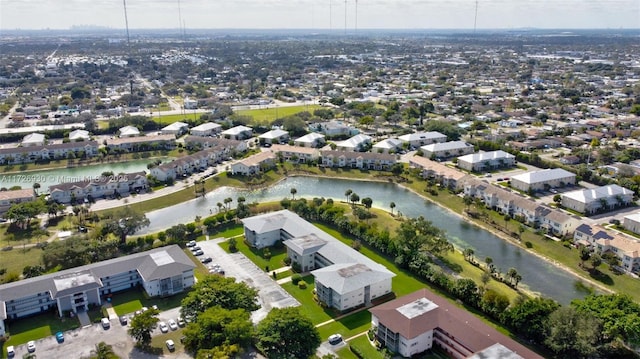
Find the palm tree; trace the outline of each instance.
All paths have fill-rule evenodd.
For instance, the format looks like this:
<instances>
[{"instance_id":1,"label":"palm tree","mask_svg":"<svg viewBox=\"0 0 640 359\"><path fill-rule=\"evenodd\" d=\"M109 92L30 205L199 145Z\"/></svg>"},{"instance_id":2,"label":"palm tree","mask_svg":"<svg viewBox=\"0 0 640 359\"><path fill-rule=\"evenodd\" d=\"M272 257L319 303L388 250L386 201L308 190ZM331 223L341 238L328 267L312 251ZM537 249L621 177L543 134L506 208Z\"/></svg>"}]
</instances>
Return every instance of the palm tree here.
<instances>
[{"instance_id":1,"label":"palm tree","mask_svg":"<svg viewBox=\"0 0 640 359\"><path fill-rule=\"evenodd\" d=\"M475 252L474 251L472 248L466 248L463 252L464 257L468 260L472 260Z\"/></svg>"},{"instance_id":2,"label":"palm tree","mask_svg":"<svg viewBox=\"0 0 640 359\"><path fill-rule=\"evenodd\" d=\"M395 209L396 205L394 202L391 202L390 205L391 210L391 214L393 215L394 207Z\"/></svg>"},{"instance_id":3,"label":"palm tree","mask_svg":"<svg viewBox=\"0 0 640 359\"><path fill-rule=\"evenodd\" d=\"M352 193L350 197L350 199L352 203L353 204L357 203L360 199L359 195L355 194L357 193Z\"/></svg>"},{"instance_id":4,"label":"palm tree","mask_svg":"<svg viewBox=\"0 0 640 359\"><path fill-rule=\"evenodd\" d=\"M510 284L512 284L512 282L515 277L518 273L516 269L514 268L509 268L506 275L508 279Z\"/></svg>"},{"instance_id":5,"label":"palm tree","mask_svg":"<svg viewBox=\"0 0 640 359\"><path fill-rule=\"evenodd\" d=\"M221 212L223 206L224 205L220 202L217 203L218 211L219 212Z\"/></svg>"},{"instance_id":6,"label":"palm tree","mask_svg":"<svg viewBox=\"0 0 640 359\"><path fill-rule=\"evenodd\" d=\"M231 208L230 207L230 203L234 200L230 197L228 197L223 200L224 204L225 202L226 208L227 209Z\"/></svg>"},{"instance_id":7,"label":"palm tree","mask_svg":"<svg viewBox=\"0 0 640 359\"><path fill-rule=\"evenodd\" d=\"M495 271L495 268L493 264L493 259L490 257L486 257L485 260L485 262L491 274L492 273Z\"/></svg>"},{"instance_id":8,"label":"palm tree","mask_svg":"<svg viewBox=\"0 0 640 359\"><path fill-rule=\"evenodd\" d=\"M467 195L466 194L463 198L463 201L466 207L466 212L468 212L471 204L473 203L473 198L471 196Z\"/></svg>"},{"instance_id":9,"label":"palm tree","mask_svg":"<svg viewBox=\"0 0 640 359\"><path fill-rule=\"evenodd\" d=\"M115 353L113 350L112 346L105 343L105 342L101 342L95 345L95 355L92 356L92 358L99 359L110 359L115 357Z\"/></svg>"},{"instance_id":10,"label":"palm tree","mask_svg":"<svg viewBox=\"0 0 640 359\"><path fill-rule=\"evenodd\" d=\"M354 192L350 189L348 189L345 191L345 195L347 199L347 203L349 203L349 199L351 195Z\"/></svg>"},{"instance_id":11,"label":"palm tree","mask_svg":"<svg viewBox=\"0 0 640 359\"><path fill-rule=\"evenodd\" d=\"M38 189L42 187L41 186L40 184L36 182L36 183L33 184L33 188L36 195L38 195Z\"/></svg>"},{"instance_id":12,"label":"palm tree","mask_svg":"<svg viewBox=\"0 0 640 359\"><path fill-rule=\"evenodd\" d=\"M291 188L290 192L292 196L292 200L295 200L295 194L297 193L297 189L295 188Z\"/></svg>"}]
</instances>

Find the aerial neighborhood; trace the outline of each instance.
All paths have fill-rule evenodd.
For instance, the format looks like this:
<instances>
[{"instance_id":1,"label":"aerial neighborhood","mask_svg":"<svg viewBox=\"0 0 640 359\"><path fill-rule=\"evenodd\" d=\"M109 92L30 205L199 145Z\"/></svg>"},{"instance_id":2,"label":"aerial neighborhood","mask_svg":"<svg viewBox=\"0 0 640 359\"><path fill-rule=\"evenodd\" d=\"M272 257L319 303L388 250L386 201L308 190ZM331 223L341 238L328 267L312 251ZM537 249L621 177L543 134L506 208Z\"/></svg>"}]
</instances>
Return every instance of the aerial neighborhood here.
<instances>
[{"instance_id":1,"label":"aerial neighborhood","mask_svg":"<svg viewBox=\"0 0 640 359\"><path fill-rule=\"evenodd\" d=\"M0 357L65 358L65 349L85 358L136 357L141 351L162 357L240 358L243 353L271 358L631 358L639 355L640 307L640 50L637 31L576 32L569 35L545 30L436 36L429 33L345 36L327 35L237 34L219 37L207 33L178 36L158 30L130 41L99 32L91 37L41 34L24 38L13 32L0 35L11 47L0 43L0 99ZM105 349L114 356L98 356Z\"/></svg>"}]
</instances>

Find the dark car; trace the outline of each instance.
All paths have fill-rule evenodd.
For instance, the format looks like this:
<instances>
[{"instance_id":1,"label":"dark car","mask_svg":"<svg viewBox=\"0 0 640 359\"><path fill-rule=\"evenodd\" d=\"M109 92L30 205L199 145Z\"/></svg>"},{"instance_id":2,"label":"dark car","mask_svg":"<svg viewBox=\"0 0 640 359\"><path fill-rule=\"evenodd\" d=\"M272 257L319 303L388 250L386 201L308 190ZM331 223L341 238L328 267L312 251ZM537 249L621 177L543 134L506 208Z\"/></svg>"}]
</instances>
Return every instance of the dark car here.
<instances>
[{"instance_id":1,"label":"dark car","mask_svg":"<svg viewBox=\"0 0 640 359\"><path fill-rule=\"evenodd\" d=\"M210 257L204 257L206 258L202 258L200 261L204 264L212 262L212 258Z\"/></svg>"},{"instance_id":2,"label":"dark car","mask_svg":"<svg viewBox=\"0 0 640 359\"><path fill-rule=\"evenodd\" d=\"M128 320L127 316L123 316L125 315L121 316L120 315L119 321L120 319L120 324L124 326L125 325L127 325L128 321Z\"/></svg>"}]
</instances>

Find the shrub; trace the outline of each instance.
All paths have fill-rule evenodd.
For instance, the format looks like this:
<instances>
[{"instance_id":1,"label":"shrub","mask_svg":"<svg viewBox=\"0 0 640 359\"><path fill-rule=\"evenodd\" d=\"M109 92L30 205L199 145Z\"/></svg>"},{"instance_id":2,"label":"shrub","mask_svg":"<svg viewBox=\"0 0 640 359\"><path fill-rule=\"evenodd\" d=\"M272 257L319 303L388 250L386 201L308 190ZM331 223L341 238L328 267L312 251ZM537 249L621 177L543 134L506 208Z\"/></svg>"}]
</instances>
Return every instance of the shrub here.
<instances>
[{"instance_id":1,"label":"shrub","mask_svg":"<svg viewBox=\"0 0 640 359\"><path fill-rule=\"evenodd\" d=\"M290 266L292 262L292 259L290 257L286 257L283 261L286 266Z\"/></svg>"},{"instance_id":2,"label":"shrub","mask_svg":"<svg viewBox=\"0 0 640 359\"><path fill-rule=\"evenodd\" d=\"M526 247L529 248L533 248L533 244L529 241L526 241L525 244Z\"/></svg>"},{"instance_id":3,"label":"shrub","mask_svg":"<svg viewBox=\"0 0 640 359\"><path fill-rule=\"evenodd\" d=\"M301 280L302 279L301 275L296 273L297 274L293 274L291 280L294 285L298 285L298 284Z\"/></svg>"},{"instance_id":4,"label":"shrub","mask_svg":"<svg viewBox=\"0 0 640 359\"><path fill-rule=\"evenodd\" d=\"M262 254L263 258L269 260L271 257L271 253L269 248L264 248Z\"/></svg>"},{"instance_id":5,"label":"shrub","mask_svg":"<svg viewBox=\"0 0 640 359\"><path fill-rule=\"evenodd\" d=\"M298 285L299 289L306 289L307 287L307 283L304 281L299 281L297 285Z\"/></svg>"}]
</instances>

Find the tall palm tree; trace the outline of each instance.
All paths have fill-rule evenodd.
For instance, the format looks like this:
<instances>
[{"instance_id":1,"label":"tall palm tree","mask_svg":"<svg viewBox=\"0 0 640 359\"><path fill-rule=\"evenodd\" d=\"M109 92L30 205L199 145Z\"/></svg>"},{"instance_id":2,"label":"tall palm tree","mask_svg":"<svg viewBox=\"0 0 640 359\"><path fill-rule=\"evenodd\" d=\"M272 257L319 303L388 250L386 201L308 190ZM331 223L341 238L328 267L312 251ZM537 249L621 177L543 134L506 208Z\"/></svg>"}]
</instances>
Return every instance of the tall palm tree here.
<instances>
[{"instance_id":1,"label":"tall palm tree","mask_svg":"<svg viewBox=\"0 0 640 359\"><path fill-rule=\"evenodd\" d=\"M297 189L295 188L291 188L290 192L292 196L292 200L295 200L295 194L297 193Z\"/></svg>"},{"instance_id":2,"label":"tall palm tree","mask_svg":"<svg viewBox=\"0 0 640 359\"><path fill-rule=\"evenodd\" d=\"M347 199L347 203L349 203L349 201L350 197L353 192L351 189L347 189L345 192L345 195Z\"/></svg>"},{"instance_id":3,"label":"tall palm tree","mask_svg":"<svg viewBox=\"0 0 640 359\"><path fill-rule=\"evenodd\" d=\"M101 342L95 345L95 352L96 354L91 358L100 359L110 359L117 358L117 357L111 345L109 345L104 342Z\"/></svg>"},{"instance_id":4,"label":"tall palm tree","mask_svg":"<svg viewBox=\"0 0 640 359\"><path fill-rule=\"evenodd\" d=\"M390 205L391 210L391 214L393 215L394 207L395 209L396 205L394 202L391 202Z\"/></svg>"}]
</instances>

